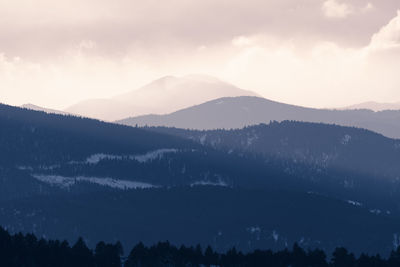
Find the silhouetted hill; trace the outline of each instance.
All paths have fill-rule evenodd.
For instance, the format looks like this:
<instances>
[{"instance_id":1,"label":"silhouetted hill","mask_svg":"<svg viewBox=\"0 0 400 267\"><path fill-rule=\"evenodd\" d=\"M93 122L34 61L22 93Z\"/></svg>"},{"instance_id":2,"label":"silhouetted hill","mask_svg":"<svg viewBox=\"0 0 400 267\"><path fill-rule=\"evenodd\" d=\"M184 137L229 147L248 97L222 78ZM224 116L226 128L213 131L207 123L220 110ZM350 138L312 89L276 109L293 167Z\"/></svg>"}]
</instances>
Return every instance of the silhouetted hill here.
<instances>
[{"instance_id":1,"label":"silhouetted hill","mask_svg":"<svg viewBox=\"0 0 400 267\"><path fill-rule=\"evenodd\" d=\"M222 129L241 128L247 126L274 121L292 120L310 122L318 122L348 126L353 126L371 130L392 138L400 138L400 111L387 111L375 112L368 110L339 110L317 109L307 108L280 103L263 98L246 96L216 99L199 105L177 111L167 115L148 115L130 118L118 121L118 123L135 126L161 126L203 130L212 129Z\"/></svg>"}]
</instances>

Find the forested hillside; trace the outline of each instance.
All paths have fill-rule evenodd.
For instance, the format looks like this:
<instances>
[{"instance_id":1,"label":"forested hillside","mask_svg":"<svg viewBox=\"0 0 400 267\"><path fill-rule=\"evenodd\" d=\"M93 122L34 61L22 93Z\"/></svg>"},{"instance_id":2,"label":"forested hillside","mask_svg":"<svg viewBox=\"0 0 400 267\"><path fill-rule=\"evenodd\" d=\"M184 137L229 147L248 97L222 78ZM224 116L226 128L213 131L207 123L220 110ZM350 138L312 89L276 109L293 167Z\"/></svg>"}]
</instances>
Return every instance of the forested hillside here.
<instances>
[{"instance_id":1,"label":"forested hillside","mask_svg":"<svg viewBox=\"0 0 400 267\"><path fill-rule=\"evenodd\" d=\"M399 244L398 182L393 175L396 171L396 141L363 130L329 125L318 125L303 123L283 123L231 131L196 132L166 129L134 128L87 119L28 110L2 105L0 109L0 192L0 224L12 232L31 232L41 237L74 241L80 236L84 237L88 246L92 248L101 240L113 243L119 241L127 248L140 241L150 244L167 239L173 244L212 246L214 250L223 251L234 246L243 251L272 248L279 249L292 246L295 242L305 248L319 248L331 251L338 246L345 246L355 252L387 253ZM386 176L372 175L340 165L357 155L364 156L357 161L359 165L384 170L377 159L384 159L394 168ZM332 147L339 151L337 157L321 163L324 151L331 156ZM357 148L374 149L380 147L378 158L372 157ZM307 137L302 139L296 138L296 132ZM294 157L287 157L293 152Z\"/></svg>"},{"instance_id":2,"label":"forested hillside","mask_svg":"<svg viewBox=\"0 0 400 267\"><path fill-rule=\"evenodd\" d=\"M66 241L38 239L35 235L29 234L25 235L21 234L12 235L0 228L0 266L15 267L33 267L38 266L45 267L49 266L72 267L130 267L147 266L152 267L175 266L227 266L250 267L265 266L282 267L287 266L310 267L339 266L354 267L383 266L392 267L400 265L400 250L392 251L389 258L382 258L379 254L371 256L363 253L358 257L343 247L337 247L329 258L324 251L319 249L311 250L305 250L295 243L292 248L279 251L265 250L257 250L245 253L239 251L234 247L222 253L218 253L209 246L204 248L199 245L190 247L184 246L177 247L167 242L159 242L155 245L147 246L140 242L129 252L127 257L123 257L123 248L120 243L110 244L99 242L94 249L89 249L81 237L72 246Z\"/></svg>"}]
</instances>

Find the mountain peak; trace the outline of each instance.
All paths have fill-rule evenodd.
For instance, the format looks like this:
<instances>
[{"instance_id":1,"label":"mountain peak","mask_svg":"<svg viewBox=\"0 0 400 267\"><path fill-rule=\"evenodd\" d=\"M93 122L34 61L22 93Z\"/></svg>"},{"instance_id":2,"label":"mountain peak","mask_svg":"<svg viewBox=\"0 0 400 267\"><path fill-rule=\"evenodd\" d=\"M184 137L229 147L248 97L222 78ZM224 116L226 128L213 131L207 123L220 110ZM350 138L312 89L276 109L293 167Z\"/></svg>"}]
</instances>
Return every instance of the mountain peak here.
<instances>
[{"instance_id":1,"label":"mountain peak","mask_svg":"<svg viewBox=\"0 0 400 267\"><path fill-rule=\"evenodd\" d=\"M183 79L196 81L211 82L223 82L218 78L210 75L202 74L190 74L180 77Z\"/></svg>"},{"instance_id":2,"label":"mountain peak","mask_svg":"<svg viewBox=\"0 0 400 267\"><path fill-rule=\"evenodd\" d=\"M85 116L104 120L113 121L129 117L148 114L167 114L181 109L200 104L204 102L223 97L250 96L257 96L257 94L237 87L212 76L199 74L191 74L180 77L172 76L164 76L138 89L111 98L100 101L83 101L67 109L68 112Z\"/></svg>"}]
</instances>

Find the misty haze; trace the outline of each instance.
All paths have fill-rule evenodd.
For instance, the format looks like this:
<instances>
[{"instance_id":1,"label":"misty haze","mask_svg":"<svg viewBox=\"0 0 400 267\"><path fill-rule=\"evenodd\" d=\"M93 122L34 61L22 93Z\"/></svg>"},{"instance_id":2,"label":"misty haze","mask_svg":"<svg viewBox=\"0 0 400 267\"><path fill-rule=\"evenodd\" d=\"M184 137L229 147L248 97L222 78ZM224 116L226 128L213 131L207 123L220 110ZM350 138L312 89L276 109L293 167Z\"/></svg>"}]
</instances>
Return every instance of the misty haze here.
<instances>
[{"instance_id":1,"label":"misty haze","mask_svg":"<svg viewBox=\"0 0 400 267\"><path fill-rule=\"evenodd\" d=\"M96 1L0 0L0 267L43 267L47 266L80 267L236 266L319 267L400 266L400 2L396 0L234 0Z\"/></svg>"}]
</instances>

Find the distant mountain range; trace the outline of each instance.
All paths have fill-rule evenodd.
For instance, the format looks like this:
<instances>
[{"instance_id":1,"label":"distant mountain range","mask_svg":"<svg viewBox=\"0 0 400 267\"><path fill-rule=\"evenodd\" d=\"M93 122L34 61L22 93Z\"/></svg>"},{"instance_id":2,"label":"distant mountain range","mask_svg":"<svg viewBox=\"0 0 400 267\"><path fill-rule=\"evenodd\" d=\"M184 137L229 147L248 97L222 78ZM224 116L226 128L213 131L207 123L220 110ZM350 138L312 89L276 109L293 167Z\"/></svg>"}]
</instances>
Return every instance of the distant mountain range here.
<instances>
[{"instance_id":1,"label":"distant mountain range","mask_svg":"<svg viewBox=\"0 0 400 267\"><path fill-rule=\"evenodd\" d=\"M297 122L286 122L255 126L233 131L190 131L162 128L136 128L77 117L53 114L0 105L0 145L0 224L13 232L32 232L42 237L73 240L82 235L90 245L102 240L113 242L120 239L127 248L140 241L150 244L162 240L168 240L175 244L196 244L211 245L218 250L225 250L233 246L245 250L260 248L284 248L296 242L305 247L317 247L329 250L339 245L355 251L388 253L400 236L400 190L398 161L400 154L398 141L361 129L331 125Z\"/></svg>"},{"instance_id":2,"label":"distant mountain range","mask_svg":"<svg viewBox=\"0 0 400 267\"><path fill-rule=\"evenodd\" d=\"M367 109L372 110L378 112L378 111L391 110L400 110L400 102L392 103L382 103L371 101L370 102L366 102L349 106L342 108L343 109Z\"/></svg>"},{"instance_id":3,"label":"distant mountain range","mask_svg":"<svg viewBox=\"0 0 400 267\"><path fill-rule=\"evenodd\" d=\"M395 111L389 110L377 112L369 110L336 110L308 108L281 103L258 97L250 96L241 96L237 97L226 97L214 100L165 115L147 115L135 117L117 121L119 123L134 126L162 126L201 130L212 129L222 129L240 128L261 123L268 123L271 121L278 121L291 120L309 122L318 122L348 126L353 126L368 129L392 138L400 138L400 111Z\"/></svg>"},{"instance_id":4,"label":"distant mountain range","mask_svg":"<svg viewBox=\"0 0 400 267\"><path fill-rule=\"evenodd\" d=\"M21 107L26 109L38 111L42 111L48 113L58 114L62 115L66 115L70 114L70 113L58 110L45 108L43 107L32 104L25 104L21 106Z\"/></svg>"},{"instance_id":5,"label":"distant mountain range","mask_svg":"<svg viewBox=\"0 0 400 267\"><path fill-rule=\"evenodd\" d=\"M190 75L182 77L167 76L154 81L147 85L136 90L107 99L89 99L76 104L66 109L65 112L76 114L87 117L110 121L121 119L128 117L149 114L164 114L195 105L214 99L227 96L256 96L257 94L253 92L244 90L213 77L201 75Z\"/></svg>"}]
</instances>

